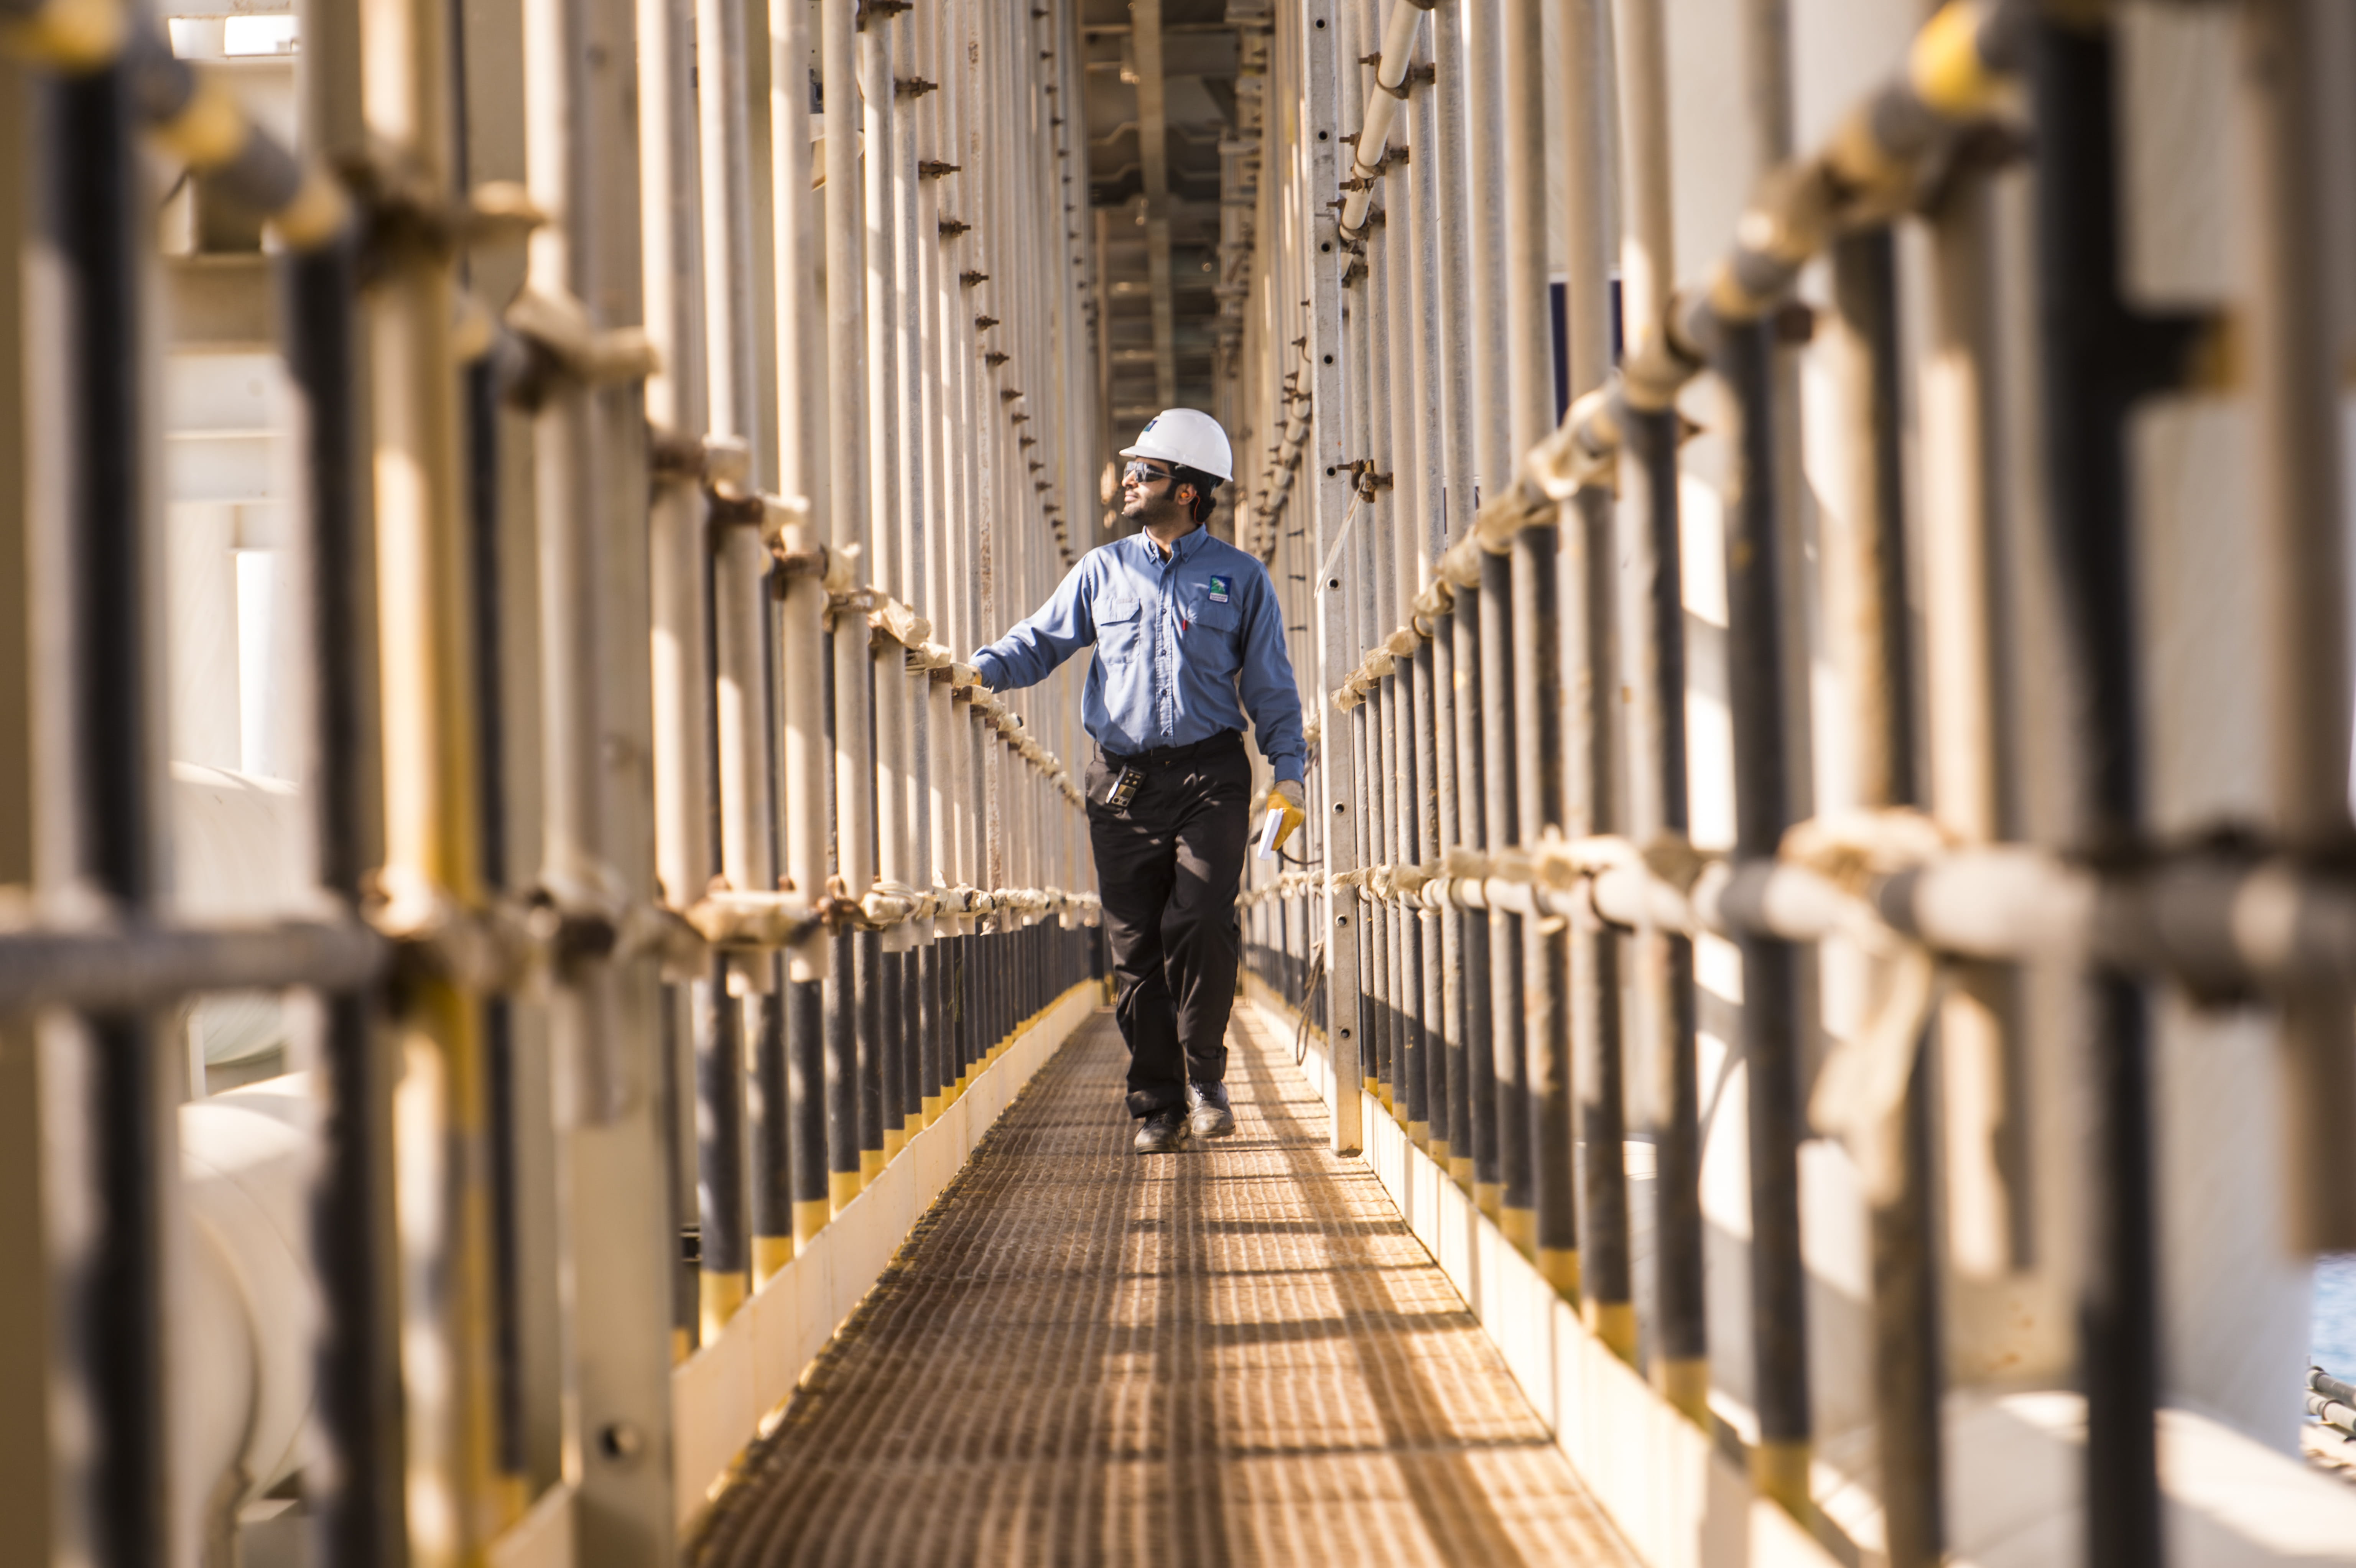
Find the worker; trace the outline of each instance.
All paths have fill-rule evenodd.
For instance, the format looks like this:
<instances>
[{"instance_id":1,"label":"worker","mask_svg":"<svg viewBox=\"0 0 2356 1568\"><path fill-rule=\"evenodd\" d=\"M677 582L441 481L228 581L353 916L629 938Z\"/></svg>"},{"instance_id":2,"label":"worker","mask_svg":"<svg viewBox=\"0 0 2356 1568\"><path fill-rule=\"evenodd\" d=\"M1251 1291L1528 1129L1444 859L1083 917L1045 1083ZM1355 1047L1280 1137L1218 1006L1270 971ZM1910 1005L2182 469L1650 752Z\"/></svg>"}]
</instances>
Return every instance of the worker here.
<instances>
[{"instance_id":1,"label":"worker","mask_svg":"<svg viewBox=\"0 0 2356 1568\"><path fill-rule=\"evenodd\" d=\"M1253 777L1241 734L1246 713L1274 778L1269 806L1282 814L1274 842L1280 846L1303 821L1304 726L1277 596L1260 561L1207 531L1215 488L1233 478L1230 443L1215 420L1195 409L1164 410L1122 451L1121 516L1141 531L1093 550L1072 569L1044 607L972 659L982 682L995 692L1034 685L1081 648L1095 645L1083 695L1083 723L1096 747L1084 779L1090 836L1117 986L1116 1018L1130 1052L1126 1107L1141 1124L1133 1144L1140 1154L1174 1152L1194 1138L1225 1137L1236 1129L1225 1080L1226 1035L1241 947L1235 901L1248 836Z\"/></svg>"}]
</instances>

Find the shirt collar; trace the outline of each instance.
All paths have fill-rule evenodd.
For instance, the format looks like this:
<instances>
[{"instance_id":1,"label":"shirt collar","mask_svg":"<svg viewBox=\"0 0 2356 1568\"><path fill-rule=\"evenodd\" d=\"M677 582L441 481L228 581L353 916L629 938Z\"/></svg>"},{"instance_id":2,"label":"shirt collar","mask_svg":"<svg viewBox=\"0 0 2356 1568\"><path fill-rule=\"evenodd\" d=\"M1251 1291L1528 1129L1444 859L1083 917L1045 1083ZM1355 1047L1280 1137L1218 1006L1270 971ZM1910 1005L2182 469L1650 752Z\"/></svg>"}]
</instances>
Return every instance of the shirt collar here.
<instances>
[{"instance_id":1,"label":"shirt collar","mask_svg":"<svg viewBox=\"0 0 2356 1568\"><path fill-rule=\"evenodd\" d=\"M1168 564L1175 565L1187 560L1212 536L1207 525L1199 524L1175 541L1168 559ZM1135 537L1146 561L1157 566L1164 564L1161 549L1145 531L1141 529Z\"/></svg>"}]
</instances>

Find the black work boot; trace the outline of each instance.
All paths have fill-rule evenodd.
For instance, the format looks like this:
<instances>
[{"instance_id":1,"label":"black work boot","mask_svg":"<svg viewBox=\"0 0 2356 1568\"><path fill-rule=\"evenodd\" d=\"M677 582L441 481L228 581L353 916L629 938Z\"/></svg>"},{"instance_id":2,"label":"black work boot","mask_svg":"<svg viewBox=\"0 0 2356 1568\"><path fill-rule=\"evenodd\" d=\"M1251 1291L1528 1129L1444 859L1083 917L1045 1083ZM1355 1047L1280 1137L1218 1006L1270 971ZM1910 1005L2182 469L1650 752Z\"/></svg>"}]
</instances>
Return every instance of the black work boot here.
<instances>
[{"instance_id":1,"label":"black work boot","mask_svg":"<svg viewBox=\"0 0 2356 1568\"><path fill-rule=\"evenodd\" d=\"M1236 1131L1236 1122L1224 1085L1215 1083L1189 1083L1187 1093L1191 1111L1190 1130L1195 1137L1207 1139L1230 1135Z\"/></svg>"},{"instance_id":2,"label":"black work boot","mask_svg":"<svg viewBox=\"0 0 2356 1568\"><path fill-rule=\"evenodd\" d=\"M1179 1151L1186 1141L1185 1113L1177 1108L1170 1108L1151 1113L1142 1119L1134 1141L1134 1149L1141 1154L1173 1153Z\"/></svg>"}]
</instances>

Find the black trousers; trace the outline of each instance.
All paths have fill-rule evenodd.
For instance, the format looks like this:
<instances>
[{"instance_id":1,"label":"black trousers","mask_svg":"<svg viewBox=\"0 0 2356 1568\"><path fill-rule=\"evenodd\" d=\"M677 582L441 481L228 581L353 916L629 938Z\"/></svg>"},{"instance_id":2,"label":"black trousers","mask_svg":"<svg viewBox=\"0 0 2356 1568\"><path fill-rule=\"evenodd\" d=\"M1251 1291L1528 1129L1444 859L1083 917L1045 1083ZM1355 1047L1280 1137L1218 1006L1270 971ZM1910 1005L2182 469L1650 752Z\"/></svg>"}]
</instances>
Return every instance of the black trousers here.
<instances>
[{"instance_id":1,"label":"black trousers","mask_svg":"<svg viewBox=\"0 0 2356 1568\"><path fill-rule=\"evenodd\" d=\"M1117 990L1116 1017L1130 1054L1127 1104L1133 1117L1184 1106L1186 1082L1221 1083L1226 1065L1225 1034L1232 1008L1240 953L1240 929L1235 902L1248 840L1251 772L1240 734L1232 733L1169 757L1133 761L1144 780L1125 809L1101 803L1122 766L1094 756L1084 776L1091 840Z\"/></svg>"}]
</instances>

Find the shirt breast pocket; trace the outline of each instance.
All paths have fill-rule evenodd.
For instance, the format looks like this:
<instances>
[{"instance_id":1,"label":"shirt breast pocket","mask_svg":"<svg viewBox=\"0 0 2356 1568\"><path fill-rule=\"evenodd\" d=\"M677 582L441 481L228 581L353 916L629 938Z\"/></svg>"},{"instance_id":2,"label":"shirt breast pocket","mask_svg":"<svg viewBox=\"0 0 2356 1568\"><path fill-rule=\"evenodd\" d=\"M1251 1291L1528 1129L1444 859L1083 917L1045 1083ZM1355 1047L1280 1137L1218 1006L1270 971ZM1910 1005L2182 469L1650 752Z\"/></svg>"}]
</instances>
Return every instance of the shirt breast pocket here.
<instances>
[{"instance_id":1,"label":"shirt breast pocket","mask_svg":"<svg viewBox=\"0 0 2356 1568\"><path fill-rule=\"evenodd\" d=\"M1187 662L1203 672L1216 677L1232 676L1240 663L1240 613L1236 604L1197 595L1187 610L1183 639Z\"/></svg>"},{"instance_id":2,"label":"shirt breast pocket","mask_svg":"<svg viewBox=\"0 0 2356 1568\"><path fill-rule=\"evenodd\" d=\"M1125 661L1135 653L1140 639L1140 603L1135 597L1107 596L1095 601L1093 612L1097 631L1097 644L1099 656L1114 662Z\"/></svg>"}]
</instances>

